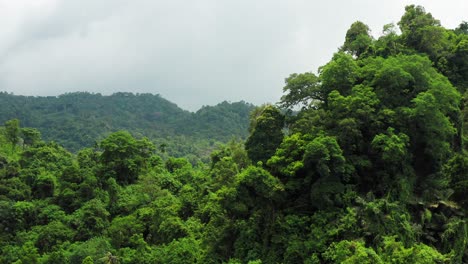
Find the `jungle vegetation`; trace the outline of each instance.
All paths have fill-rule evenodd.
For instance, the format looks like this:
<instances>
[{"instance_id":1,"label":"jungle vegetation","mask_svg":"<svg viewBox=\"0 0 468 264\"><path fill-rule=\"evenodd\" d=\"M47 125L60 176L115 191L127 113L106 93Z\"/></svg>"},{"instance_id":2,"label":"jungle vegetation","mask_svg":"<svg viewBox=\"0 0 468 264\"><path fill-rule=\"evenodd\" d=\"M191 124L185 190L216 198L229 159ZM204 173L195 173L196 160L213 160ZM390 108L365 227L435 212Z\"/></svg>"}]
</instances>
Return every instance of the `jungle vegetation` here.
<instances>
[{"instance_id":1,"label":"jungle vegetation","mask_svg":"<svg viewBox=\"0 0 468 264\"><path fill-rule=\"evenodd\" d=\"M263 105L251 110L247 140L232 140L214 148L208 162L193 163L185 158L158 155L157 145L142 134L114 131L91 146L72 153L53 141L41 139L41 132L25 120L11 119L5 121L0 142L0 263L252 263L468 263L467 191L468 184L468 25L465 21L455 29L447 29L421 6L406 6L405 12L397 25L386 25L381 36L375 39L362 21L353 23L346 34L344 43L329 62L314 73L294 73L285 79L284 95L278 105Z\"/></svg>"},{"instance_id":2,"label":"jungle vegetation","mask_svg":"<svg viewBox=\"0 0 468 264\"><path fill-rule=\"evenodd\" d=\"M23 126L37 128L44 140L56 142L70 151L74 153L85 147L92 147L111 133L121 130L125 130L137 137L147 136L157 147L158 154L163 156L186 157L193 163L200 161L209 162L209 154L218 144L227 142L232 139L245 139L248 135L249 113L254 109L253 105L242 101L231 103L226 101L214 106L204 106L196 112L185 111L159 95L147 94L138 94L119 92L108 96L84 92L69 93L58 96L23 96L0 92L0 123L13 119L21 120Z\"/></svg>"}]
</instances>

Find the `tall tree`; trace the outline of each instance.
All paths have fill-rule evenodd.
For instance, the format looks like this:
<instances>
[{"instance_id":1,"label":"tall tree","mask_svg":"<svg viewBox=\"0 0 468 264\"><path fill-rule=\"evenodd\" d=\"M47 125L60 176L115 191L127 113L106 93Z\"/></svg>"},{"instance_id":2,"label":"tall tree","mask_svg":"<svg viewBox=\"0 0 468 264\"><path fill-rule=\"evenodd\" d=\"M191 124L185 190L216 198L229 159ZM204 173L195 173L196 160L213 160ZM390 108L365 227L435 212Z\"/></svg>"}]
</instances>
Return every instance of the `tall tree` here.
<instances>
[{"instance_id":1,"label":"tall tree","mask_svg":"<svg viewBox=\"0 0 468 264\"><path fill-rule=\"evenodd\" d=\"M279 109L271 105L266 105L261 107L256 111L254 111L251 117L251 128L250 126L251 133L247 140L245 145L249 158L255 163L260 161L264 164L275 153L276 149L280 144L283 138L284 118L283 114L279 110Z\"/></svg>"},{"instance_id":2,"label":"tall tree","mask_svg":"<svg viewBox=\"0 0 468 264\"><path fill-rule=\"evenodd\" d=\"M20 121L17 119L11 119L13 120L6 121L4 125L5 127L5 131L7 140L13 145L15 145L19 142L20 136Z\"/></svg>"},{"instance_id":3,"label":"tall tree","mask_svg":"<svg viewBox=\"0 0 468 264\"><path fill-rule=\"evenodd\" d=\"M40 131L34 128L22 128L21 130L21 134L23 138L23 144L27 146L32 146L40 141L41 137L41 135Z\"/></svg>"},{"instance_id":4,"label":"tall tree","mask_svg":"<svg viewBox=\"0 0 468 264\"><path fill-rule=\"evenodd\" d=\"M354 56L359 57L369 49L373 41L372 37L370 34L370 30L367 25L360 21L355 21L351 26L346 33L345 42L341 49L344 51L348 52Z\"/></svg>"},{"instance_id":5,"label":"tall tree","mask_svg":"<svg viewBox=\"0 0 468 264\"><path fill-rule=\"evenodd\" d=\"M289 77L285 79L286 86L283 88L283 92L287 93L281 97L280 105L285 108L290 109L296 106L309 107L314 105L324 100L323 95L320 91L319 79L315 74L308 72L300 74L295 73L290 75Z\"/></svg>"},{"instance_id":6,"label":"tall tree","mask_svg":"<svg viewBox=\"0 0 468 264\"><path fill-rule=\"evenodd\" d=\"M138 140L134 138L131 134L125 131L119 131L110 135L99 144L100 147L103 151L100 158L100 161L104 169L104 174L113 177L121 184L130 184L136 181L140 172L146 167L148 158L150 157L155 147L149 140L145 138Z\"/></svg>"}]
</instances>

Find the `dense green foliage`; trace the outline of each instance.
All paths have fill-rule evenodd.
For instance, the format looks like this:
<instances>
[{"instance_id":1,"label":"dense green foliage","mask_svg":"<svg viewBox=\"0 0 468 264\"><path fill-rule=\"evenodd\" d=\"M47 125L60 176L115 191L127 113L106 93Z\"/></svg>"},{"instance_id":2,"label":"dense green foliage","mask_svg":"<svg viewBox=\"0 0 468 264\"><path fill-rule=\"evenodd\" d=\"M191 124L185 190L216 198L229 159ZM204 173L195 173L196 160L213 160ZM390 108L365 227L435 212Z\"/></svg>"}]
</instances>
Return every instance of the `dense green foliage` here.
<instances>
[{"instance_id":1,"label":"dense green foliage","mask_svg":"<svg viewBox=\"0 0 468 264\"><path fill-rule=\"evenodd\" d=\"M146 138L123 131L113 132L94 145L72 154L56 143L41 141L39 130L23 128L18 120L5 121L0 139L0 263L300 263L468 263L468 227L466 215L468 208L468 125L467 60L461 59L464 42L468 43L467 24L463 23L455 30L446 29L420 6L408 6L400 22L401 35L387 25L380 39L372 39L365 23L355 22L347 33L344 45L316 75L312 73L294 74L287 78L280 106L266 105L253 110L250 117L250 133L245 142L233 140L210 153L210 162L194 164L185 158L161 156L154 143Z\"/></svg>"},{"instance_id":2,"label":"dense green foliage","mask_svg":"<svg viewBox=\"0 0 468 264\"><path fill-rule=\"evenodd\" d=\"M0 93L0 122L19 118L24 126L38 128L45 140L56 142L73 152L85 147L93 147L95 143L103 139L111 133L121 130L127 130L136 137L146 136L155 142L161 154L165 151L168 155L177 156L197 155L206 158L216 143L221 142L225 143L233 138L246 138L248 134L249 113L254 107L244 102L230 103L224 102L214 106L205 106L194 113L183 110L158 95L146 94L118 93L108 96L81 92L47 97L19 96L6 93Z\"/></svg>"}]
</instances>

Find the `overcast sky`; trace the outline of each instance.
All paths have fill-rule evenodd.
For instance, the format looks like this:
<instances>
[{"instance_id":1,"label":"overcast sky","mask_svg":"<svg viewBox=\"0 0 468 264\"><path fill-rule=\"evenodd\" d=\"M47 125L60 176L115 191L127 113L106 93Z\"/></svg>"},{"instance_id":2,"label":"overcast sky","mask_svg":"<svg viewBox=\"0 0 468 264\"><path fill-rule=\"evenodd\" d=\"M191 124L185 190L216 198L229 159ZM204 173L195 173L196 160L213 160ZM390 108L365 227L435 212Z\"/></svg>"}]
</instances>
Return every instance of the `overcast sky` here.
<instances>
[{"instance_id":1,"label":"overcast sky","mask_svg":"<svg viewBox=\"0 0 468 264\"><path fill-rule=\"evenodd\" d=\"M213 105L224 100L233 101L243 100L257 104L277 102L281 96L285 77L294 72L317 71L318 67L326 63L343 42L346 31L354 21L359 20L369 25L375 37L379 36L384 24L398 22L404 11L404 6L412 3L422 5L448 28L454 28L468 19L468 0L425 0L415 1L393 0L316 1L306 0L202 0L196 1L164 0L0 0L0 90L20 95L59 95L67 92L82 91L106 94L121 91L159 94L187 110L196 110L203 105Z\"/></svg>"}]
</instances>

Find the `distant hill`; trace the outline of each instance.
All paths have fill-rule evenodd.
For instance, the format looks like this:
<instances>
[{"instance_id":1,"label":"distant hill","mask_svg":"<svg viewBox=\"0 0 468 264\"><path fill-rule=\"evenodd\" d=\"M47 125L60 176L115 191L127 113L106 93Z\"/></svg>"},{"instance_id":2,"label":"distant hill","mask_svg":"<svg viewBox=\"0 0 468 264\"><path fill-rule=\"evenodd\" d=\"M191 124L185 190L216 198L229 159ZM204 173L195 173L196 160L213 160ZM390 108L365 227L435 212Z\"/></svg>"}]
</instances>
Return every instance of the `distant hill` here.
<instances>
[{"instance_id":1,"label":"distant hill","mask_svg":"<svg viewBox=\"0 0 468 264\"><path fill-rule=\"evenodd\" d=\"M127 130L136 136L145 136L162 145L173 155L183 155L197 152L190 144L198 144L213 145L216 141L225 142L232 138L245 138L248 132L249 114L254 106L248 103L242 102L231 103L223 102L215 106L205 106L194 113L181 109L175 104L163 98L159 95L147 94L117 93L107 96L83 92L71 93L58 96L39 97L14 95L4 92L0 94L0 123L17 117L23 127L33 127L39 129L44 140L53 140L72 151L93 146L95 142L103 138L110 133L120 130Z\"/></svg>"}]
</instances>

